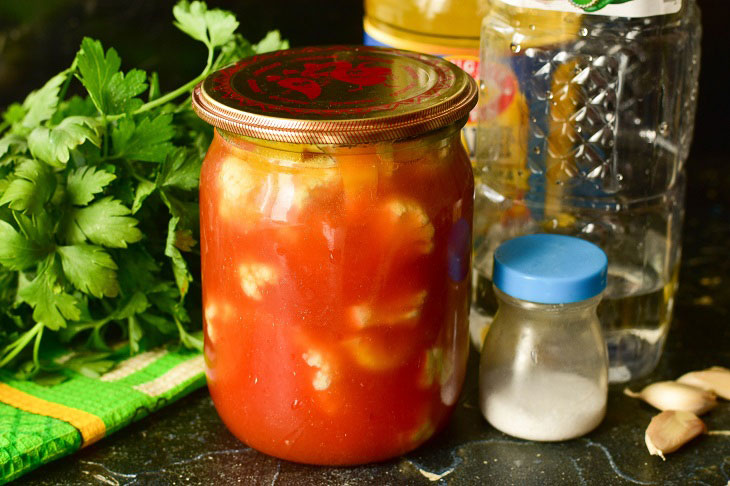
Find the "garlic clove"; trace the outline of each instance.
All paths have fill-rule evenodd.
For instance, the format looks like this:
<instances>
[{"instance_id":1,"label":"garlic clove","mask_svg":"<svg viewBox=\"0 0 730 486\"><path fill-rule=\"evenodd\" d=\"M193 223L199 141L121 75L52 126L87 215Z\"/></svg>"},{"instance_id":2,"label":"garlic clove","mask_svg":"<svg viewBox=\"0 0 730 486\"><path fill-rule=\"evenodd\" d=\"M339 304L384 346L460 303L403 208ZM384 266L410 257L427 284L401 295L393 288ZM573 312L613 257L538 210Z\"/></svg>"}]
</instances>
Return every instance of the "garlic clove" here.
<instances>
[{"instance_id":1,"label":"garlic clove","mask_svg":"<svg viewBox=\"0 0 730 486\"><path fill-rule=\"evenodd\" d=\"M657 455L666 460L664 455L675 451L685 444L706 431L706 426L696 415L690 412L682 411L664 411L653 417L645 433L645 443L651 455Z\"/></svg>"},{"instance_id":2,"label":"garlic clove","mask_svg":"<svg viewBox=\"0 0 730 486\"><path fill-rule=\"evenodd\" d=\"M670 381L664 381L651 384L646 387L638 393L632 391L627 388L623 391L627 395L634 398L639 398L658 409L663 411L670 410L691 412L697 415L701 415L714 408L717 404L716 397L714 393L687 384Z\"/></svg>"},{"instance_id":3,"label":"garlic clove","mask_svg":"<svg viewBox=\"0 0 730 486\"><path fill-rule=\"evenodd\" d=\"M730 369L719 367L712 367L705 370L697 371L688 373L680 377L677 382L695 386L704 390L713 392L726 400L730 400Z\"/></svg>"}]
</instances>

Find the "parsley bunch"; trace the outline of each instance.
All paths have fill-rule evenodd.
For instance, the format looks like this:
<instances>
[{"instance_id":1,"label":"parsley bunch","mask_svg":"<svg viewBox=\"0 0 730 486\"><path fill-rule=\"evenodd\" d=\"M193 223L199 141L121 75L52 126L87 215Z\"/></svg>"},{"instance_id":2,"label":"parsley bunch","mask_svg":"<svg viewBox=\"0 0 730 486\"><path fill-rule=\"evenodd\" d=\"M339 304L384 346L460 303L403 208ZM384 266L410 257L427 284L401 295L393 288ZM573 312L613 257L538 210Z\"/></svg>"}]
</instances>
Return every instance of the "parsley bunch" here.
<instances>
[{"instance_id":1,"label":"parsley bunch","mask_svg":"<svg viewBox=\"0 0 730 486\"><path fill-rule=\"evenodd\" d=\"M248 55L289 47L276 32L270 32L259 44L251 44L235 32L239 24L231 12L207 8L204 2L182 0L173 9L176 27L208 47L205 67L199 76L170 93L161 93L157 74L134 69L123 73L118 52L86 37L72 64L20 103L11 104L2 116L0 146L0 367L12 366L20 377L30 377L67 367L93 377L112 367L116 358L177 338L185 347L201 349L200 316L197 188L201 163L213 132L191 112L189 97L191 89L212 71ZM80 82L86 95L66 97L70 83Z\"/></svg>"}]
</instances>

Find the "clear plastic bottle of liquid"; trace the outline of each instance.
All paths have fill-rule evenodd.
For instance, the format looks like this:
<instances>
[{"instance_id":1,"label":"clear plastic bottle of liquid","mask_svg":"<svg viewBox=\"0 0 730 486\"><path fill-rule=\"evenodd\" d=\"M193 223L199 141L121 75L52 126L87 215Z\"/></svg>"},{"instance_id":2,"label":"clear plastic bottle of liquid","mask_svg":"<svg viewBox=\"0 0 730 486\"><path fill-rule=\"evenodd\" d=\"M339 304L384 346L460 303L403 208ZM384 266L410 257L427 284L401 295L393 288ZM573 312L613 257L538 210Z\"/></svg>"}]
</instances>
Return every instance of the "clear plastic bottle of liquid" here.
<instances>
[{"instance_id":1,"label":"clear plastic bottle of liquid","mask_svg":"<svg viewBox=\"0 0 730 486\"><path fill-rule=\"evenodd\" d=\"M622 382L648 374L659 361L671 318L680 256L686 162L694 121L699 63L700 21L696 0L490 0L482 26L480 124L478 128L475 221L475 280L472 313L472 335L479 343L497 307L491 284L492 252L503 240L526 233L549 232L581 237L599 245L608 255L608 286L598 311L608 346L611 382Z\"/></svg>"}]
</instances>

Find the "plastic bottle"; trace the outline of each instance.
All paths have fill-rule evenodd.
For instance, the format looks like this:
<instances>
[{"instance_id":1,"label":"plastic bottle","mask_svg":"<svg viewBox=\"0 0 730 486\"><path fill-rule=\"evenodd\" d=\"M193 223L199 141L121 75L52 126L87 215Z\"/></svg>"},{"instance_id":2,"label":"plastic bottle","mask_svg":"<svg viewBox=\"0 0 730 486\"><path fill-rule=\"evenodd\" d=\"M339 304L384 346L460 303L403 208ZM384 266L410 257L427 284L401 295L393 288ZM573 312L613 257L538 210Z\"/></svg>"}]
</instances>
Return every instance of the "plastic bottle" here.
<instances>
[{"instance_id":1,"label":"plastic bottle","mask_svg":"<svg viewBox=\"0 0 730 486\"><path fill-rule=\"evenodd\" d=\"M608 255L608 287L598 310L608 345L611 381L618 382L644 376L654 369L660 357L671 318L678 274L686 160L692 135L698 78L700 29L699 11L694 0L623 0L491 0L482 27L480 126L478 140L475 240L475 280L472 313L472 336L480 339L496 308L491 288L492 254L501 241L524 233L553 232L577 236L598 244ZM511 117L504 117L507 97L519 106Z\"/></svg>"},{"instance_id":2,"label":"plastic bottle","mask_svg":"<svg viewBox=\"0 0 730 486\"><path fill-rule=\"evenodd\" d=\"M443 57L457 65L478 80L479 67L480 24L483 13L478 0L365 0L364 35L364 45L385 46L425 53ZM475 155L476 131L476 118L474 112L462 131L462 138L472 159Z\"/></svg>"}]
</instances>

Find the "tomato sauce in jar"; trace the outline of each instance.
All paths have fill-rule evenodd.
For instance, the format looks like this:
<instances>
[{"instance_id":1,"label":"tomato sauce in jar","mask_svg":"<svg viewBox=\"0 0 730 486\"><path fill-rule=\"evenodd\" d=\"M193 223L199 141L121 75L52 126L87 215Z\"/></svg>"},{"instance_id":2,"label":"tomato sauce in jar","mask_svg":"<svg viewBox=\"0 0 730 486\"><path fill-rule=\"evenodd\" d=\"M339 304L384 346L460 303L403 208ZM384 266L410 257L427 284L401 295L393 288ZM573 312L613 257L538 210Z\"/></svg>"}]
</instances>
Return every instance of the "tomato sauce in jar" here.
<instances>
[{"instance_id":1,"label":"tomato sauce in jar","mask_svg":"<svg viewBox=\"0 0 730 486\"><path fill-rule=\"evenodd\" d=\"M476 84L460 69L435 57L391 49L331 46L280 51L245 59L208 77L193 93L195 112L218 129L201 169L200 208L206 370L209 388L218 413L232 433L252 447L270 455L299 462L334 465L356 464L388 459L418 447L444 425L457 400L464 378L468 348L468 305L473 185L470 163L458 134L476 100Z\"/></svg>"}]
</instances>

